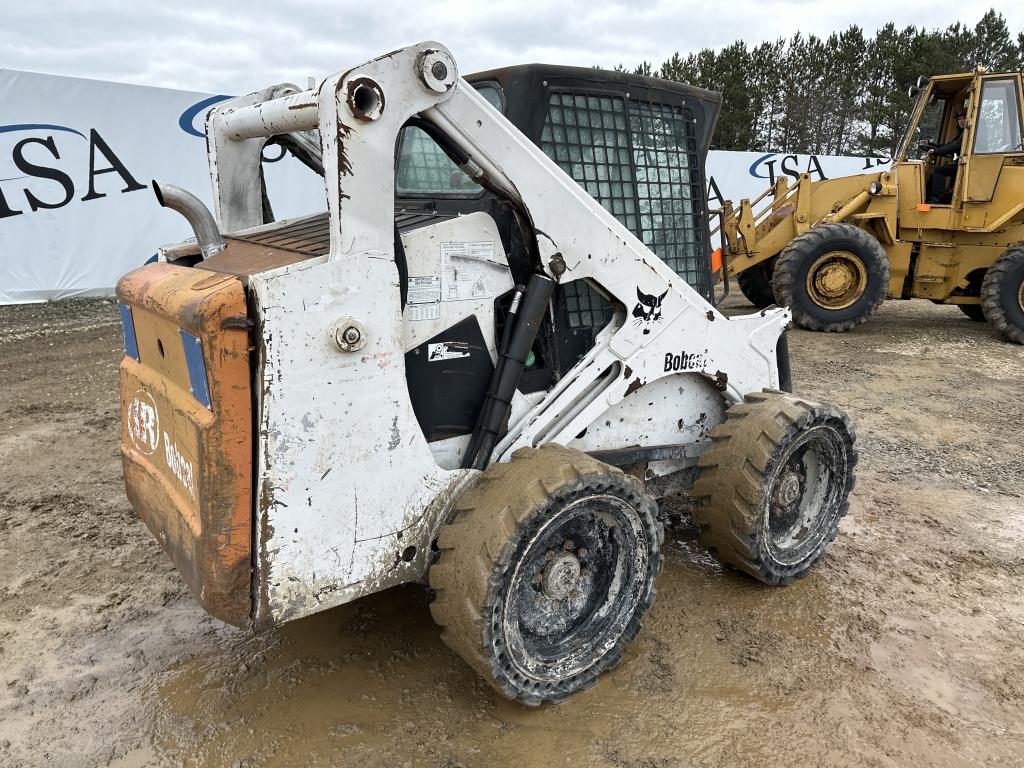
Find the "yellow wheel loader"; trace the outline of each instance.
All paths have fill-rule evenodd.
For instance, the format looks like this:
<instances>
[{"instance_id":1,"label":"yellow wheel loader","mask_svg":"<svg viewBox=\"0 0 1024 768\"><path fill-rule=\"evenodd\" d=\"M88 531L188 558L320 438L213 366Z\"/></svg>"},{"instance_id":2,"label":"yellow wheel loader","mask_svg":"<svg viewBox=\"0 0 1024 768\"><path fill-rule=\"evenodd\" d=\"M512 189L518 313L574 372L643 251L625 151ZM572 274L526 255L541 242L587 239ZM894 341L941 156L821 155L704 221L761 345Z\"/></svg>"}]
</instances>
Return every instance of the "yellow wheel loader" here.
<instances>
[{"instance_id":1,"label":"yellow wheel loader","mask_svg":"<svg viewBox=\"0 0 1024 768\"><path fill-rule=\"evenodd\" d=\"M725 274L735 277L743 294L759 308L775 303L791 307L796 325L819 331L846 331L865 321L885 299L923 298L956 305L972 320L988 320L1009 340L1024 344L1024 146L1022 142L1022 73L990 73L980 70L972 73L935 76L909 89L916 100L912 117L890 169L877 173L822 180L801 176L792 187L784 176L757 198L723 206L719 228Z\"/></svg>"}]
</instances>

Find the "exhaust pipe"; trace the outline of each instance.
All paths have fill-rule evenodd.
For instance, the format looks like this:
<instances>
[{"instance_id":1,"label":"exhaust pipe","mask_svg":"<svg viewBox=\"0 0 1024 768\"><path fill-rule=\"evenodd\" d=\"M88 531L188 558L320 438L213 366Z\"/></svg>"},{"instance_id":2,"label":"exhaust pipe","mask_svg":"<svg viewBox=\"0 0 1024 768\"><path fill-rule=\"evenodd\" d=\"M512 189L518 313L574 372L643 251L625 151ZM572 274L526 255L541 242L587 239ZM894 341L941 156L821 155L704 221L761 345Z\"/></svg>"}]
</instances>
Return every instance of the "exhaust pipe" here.
<instances>
[{"instance_id":1,"label":"exhaust pipe","mask_svg":"<svg viewBox=\"0 0 1024 768\"><path fill-rule=\"evenodd\" d=\"M169 184L162 184L154 180L152 186L160 206L174 210L182 214L192 227L204 260L225 249L226 245L212 214L200 199L183 188Z\"/></svg>"}]
</instances>

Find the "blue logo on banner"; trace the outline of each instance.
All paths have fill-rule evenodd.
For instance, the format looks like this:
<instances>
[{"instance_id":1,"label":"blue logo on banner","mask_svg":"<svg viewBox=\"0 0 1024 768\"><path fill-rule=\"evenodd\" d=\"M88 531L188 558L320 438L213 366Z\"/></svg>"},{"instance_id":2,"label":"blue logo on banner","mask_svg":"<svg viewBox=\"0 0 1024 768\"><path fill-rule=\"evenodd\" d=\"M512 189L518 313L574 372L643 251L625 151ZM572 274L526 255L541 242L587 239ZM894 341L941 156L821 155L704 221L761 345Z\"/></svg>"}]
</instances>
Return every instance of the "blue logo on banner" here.
<instances>
[{"instance_id":1,"label":"blue logo on banner","mask_svg":"<svg viewBox=\"0 0 1024 768\"><path fill-rule=\"evenodd\" d=\"M770 177L768 174L763 174L758 172L760 165L770 158L774 157L777 153L769 153L763 155L753 162L749 169L749 173L752 177L765 179Z\"/></svg>"},{"instance_id":2,"label":"blue logo on banner","mask_svg":"<svg viewBox=\"0 0 1024 768\"><path fill-rule=\"evenodd\" d=\"M0 133L35 130L36 131L52 131L67 132L75 134L83 138L87 138L84 134L79 131L69 127L49 124L12 124L0 126Z\"/></svg>"},{"instance_id":3,"label":"blue logo on banner","mask_svg":"<svg viewBox=\"0 0 1024 768\"><path fill-rule=\"evenodd\" d=\"M205 137L205 132L196 128L194 124L195 120L198 115L216 104L232 98L231 96L225 95L217 95L202 100L188 107L180 116L178 122L179 127L186 133L201 138Z\"/></svg>"}]
</instances>

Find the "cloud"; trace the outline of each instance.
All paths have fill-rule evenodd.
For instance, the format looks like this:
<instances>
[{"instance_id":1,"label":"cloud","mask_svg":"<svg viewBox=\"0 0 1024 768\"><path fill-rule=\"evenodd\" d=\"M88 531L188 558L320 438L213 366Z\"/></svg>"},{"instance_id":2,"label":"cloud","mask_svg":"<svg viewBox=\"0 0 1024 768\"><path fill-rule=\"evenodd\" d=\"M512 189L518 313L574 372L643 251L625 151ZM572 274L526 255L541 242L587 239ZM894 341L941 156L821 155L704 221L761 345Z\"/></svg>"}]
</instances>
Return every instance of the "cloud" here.
<instances>
[{"instance_id":1,"label":"cloud","mask_svg":"<svg viewBox=\"0 0 1024 768\"><path fill-rule=\"evenodd\" d=\"M240 93L278 81L305 83L306 76L323 76L394 48L429 38L450 46L464 72L531 62L580 65L633 66L645 60L657 65L676 51L684 54L705 47L721 47L741 38L751 44L800 32L824 35L857 23L869 33L890 20L899 25L943 27L958 20L972 27L992 3L909 0L896 7L890 2L869 0L856 4L826 4L811 0L739 0L718 4L689 2L599 3L575 0L559 3L537 0L484 4L441 0L434 4L308 0L264 7L240 0L215 3L181 0L172 5L152 5L122 0L98 0L88 3L55 0L45 3L7 4L0 34L0 67L209 92ZM1014 33L1024 29L1024 5L1001 9Z\"/></svg>"}]
</instances>

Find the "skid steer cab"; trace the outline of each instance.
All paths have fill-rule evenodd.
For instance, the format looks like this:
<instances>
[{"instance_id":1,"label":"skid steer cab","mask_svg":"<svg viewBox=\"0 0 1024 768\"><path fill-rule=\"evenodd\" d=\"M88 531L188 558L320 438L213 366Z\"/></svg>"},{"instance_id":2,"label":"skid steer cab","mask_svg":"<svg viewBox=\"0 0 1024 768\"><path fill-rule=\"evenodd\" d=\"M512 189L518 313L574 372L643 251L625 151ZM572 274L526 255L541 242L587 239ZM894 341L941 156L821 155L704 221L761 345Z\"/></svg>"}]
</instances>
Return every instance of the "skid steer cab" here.
<instances>
[{"instance_id":1,"label":"skid steer cab","mask_svg":"<svg viewBox=\"0 0 1024 768\"><path fill-rule=\"evenodd\" d=\"M921 78L909 94L916 99L911 118L890 169L878 173L815 181L804 175L791 187L784 177L754 201L742 200L738 208L727 205L720 229L728 268L749 300L758 307L777 303L791 307L796 325L813 330L846 331L867 320L884 299L922 298L957 306L969 319L989 322L1008 340L1024 344L1024 145L1022 141L1022 73L977 72Z\"/></svg>"},{"instance_id":2,"label":"skid steer cab","mask_svg":"<svg viewBox=\"0 0 1024 768\"><path fill-rule=\"evenodd\" d=\"M784 308L731 319L722 315L462 78L448 49L429 42L403 48L328 78L309 92L278 85L222 105L206 121L214 213L184 189L155 182L157 200L188 218L197 238L161 249L160 260L126 275L117 286L126 346L121 368L122 450L128 497L206 610L229 623L267 628L406 582L427 582L437 594L430 608L445 641L502 694L529 705L565 699L617 664L654 598L664 536L648 481L673 474L691 485L701 537L723 561L768 584L785 584L808 573L836 534L853 482L854 434L840 410L789 394L783 332L791 316ZM396 147L410 125L439 147L456 168L512 212L501 228L485 209L461 215L395 209ZM324 179L326 212L288 221L272 221L259 161L268 141L282 145ZM581 282L613 308L582 350L561 345L559 320ZM649 125L655 142L677 141L671 108Z\"/></svg>"}]
</instances>

